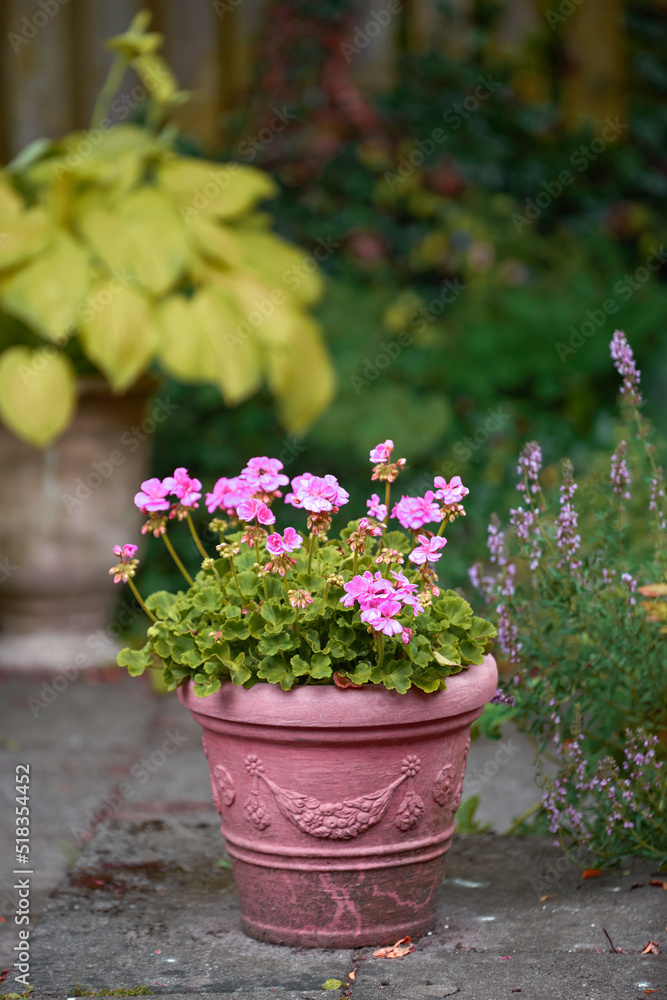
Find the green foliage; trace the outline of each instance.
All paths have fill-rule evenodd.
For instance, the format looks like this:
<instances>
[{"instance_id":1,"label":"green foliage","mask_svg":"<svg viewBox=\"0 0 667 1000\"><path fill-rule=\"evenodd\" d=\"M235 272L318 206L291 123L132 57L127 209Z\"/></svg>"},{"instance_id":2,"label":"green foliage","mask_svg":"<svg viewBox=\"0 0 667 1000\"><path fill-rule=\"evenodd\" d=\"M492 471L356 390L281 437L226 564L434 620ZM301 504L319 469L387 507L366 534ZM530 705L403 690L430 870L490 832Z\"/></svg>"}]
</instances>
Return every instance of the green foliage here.
<instances>
[{"instance_id":1,"label":"green foliage","mask_svg":"<svg viewBox=\"0 0 667 1000\"><path fill-rule=\"evenodd\" d=\"M0 351L0 416L13 431L37 446L46 446L67 427L74 407L76 372L101 372L115 392L123 392L152 366L189 384L213 383L229 406L249 397L263 384L270 386L283 427L301 433L320 413L333 395L333 374L318 326L308 312L323 290L321 275L310 267L299 282L285 281L285 274L306 264L305 254L269 230L267 218L257 210L260 201L277 193L273 180L257 168L236 163L223 165L177 154L173 127L165 125L171 111L188 96L178 92L173 76L158 52L162 36L146 33L147 15L140 13L127 33L109 41L117 56L96 106L92 131L70 134L57 141L33 144L0 174ZM144 124L112 124L108 114L116 88L128 66L137 72L149 95Z\"/></svg>"},{"instance_id":2,"label":"green foliage","mask_svg":"<svg viewBox=\"0 0 667 1000\"><path fill-rule=\"evenodd\" d=\"M476 834L488 832L493 829L491 824L482 824L475 816L476 811L480 803L480 798L477 794L462 801L456 814L455 819L455 829L457 834Z\"/></svg>"},{"instance_id":3,"label":"green foliage","mask_svg":"<svg viewBox=\"0 0 667 1000\"><path fill-rule=\"evenodd\" d=\"M540 755L557 753L560 769L555 781L541 773L543 800L551 825L568 851L577 842L592 865L618 863L624 854L636 854L664 862L667 858L667 743L667 704L664 697L665 641L661 611L654 600L639 602L637 592L656 598L666 592L665 501L662 474L656 463L656 448L663 453L665 446L652 440L650 427L637 406L627 401L617 431L619 442L611 462L573 483L571 464L565 463L560 496L543 481L524 475L522 499L510 515L511 529L505 532L497 520L490 526L491 573L479 564L473 573L481 591L499 611L499 644L506 661L501 667L515 675L506 685L506 704L490 707L479 724L487 733L510 719L539 740ZM530 444L522 454L522 465L537 452Z\"/></svg>"}]
</instances>

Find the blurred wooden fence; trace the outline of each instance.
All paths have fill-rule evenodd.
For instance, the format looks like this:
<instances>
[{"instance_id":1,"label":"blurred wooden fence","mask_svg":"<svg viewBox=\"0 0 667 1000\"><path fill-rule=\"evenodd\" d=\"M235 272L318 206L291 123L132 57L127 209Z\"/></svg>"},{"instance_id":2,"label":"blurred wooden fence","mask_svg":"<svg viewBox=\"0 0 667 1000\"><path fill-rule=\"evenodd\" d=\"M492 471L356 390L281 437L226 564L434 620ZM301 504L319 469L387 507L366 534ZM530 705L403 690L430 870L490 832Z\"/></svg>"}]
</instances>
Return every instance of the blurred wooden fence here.
<instances>
[{"instance_id":1,"label":"blurred wooden fence","mask_svg":"<svg viewBox=\"0 0 667 1000\"><path fill-rule=\"evenodd\" d=\"M252 66L253 39L261 22L265 0L11 0L0 0L0 155L5 163L31 140L42 136L53 137L88 125L95 98L110 63L110 54L100 47L105 39L124 30L139 7L148 7L153 13L152 27L166 35L165 52L183 87L197 92L193 102L183 110L184 129L211 148L220 142L225 113L241 101ZM497 49L513 63L517 85L528 98L541 98L545 83L534 40L556 30L563 39L567 63L563 88L563 116L572 126L589 117L594 122L623 112L624 55L622 18L624 0L504 0L505 9L500 21L496 41ZM381 89L391 78L399 33L411 48L420 48L437 37L451 51L465 52L469 36L468 21L473 0L449 0L455 17L445 30L436 0L360 0L357 24L368 40L351 61L351 71L364 86ZM130 110L137 94L136 81L128 77L120 92ZM378 30L368 28L375 12L389 9L397 12Z\"/></svg>"}]
</instances>

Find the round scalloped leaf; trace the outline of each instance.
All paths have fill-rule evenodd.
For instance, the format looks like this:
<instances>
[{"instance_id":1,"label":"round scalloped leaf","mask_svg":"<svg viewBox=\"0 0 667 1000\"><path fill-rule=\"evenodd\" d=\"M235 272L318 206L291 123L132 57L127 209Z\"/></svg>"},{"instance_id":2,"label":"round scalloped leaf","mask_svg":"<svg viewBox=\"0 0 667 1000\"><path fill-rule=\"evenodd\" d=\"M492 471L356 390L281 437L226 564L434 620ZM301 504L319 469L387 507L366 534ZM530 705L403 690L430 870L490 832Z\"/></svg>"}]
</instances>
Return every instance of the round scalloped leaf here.
<instances>
[{"instance_id":1,"label":"round scalloped leaf","mask_svg":"<svg viewBox=\"0 0 667 1000\"><path fill-rule=\"evenodd\" d=\"M47 447L67 428L75 409L76 395L74 372L68 359L50 346L34 351L20 345L9 349L0 356L0 416L7 427L19 437L37 447Z\"/></svg>"}]
</instances>

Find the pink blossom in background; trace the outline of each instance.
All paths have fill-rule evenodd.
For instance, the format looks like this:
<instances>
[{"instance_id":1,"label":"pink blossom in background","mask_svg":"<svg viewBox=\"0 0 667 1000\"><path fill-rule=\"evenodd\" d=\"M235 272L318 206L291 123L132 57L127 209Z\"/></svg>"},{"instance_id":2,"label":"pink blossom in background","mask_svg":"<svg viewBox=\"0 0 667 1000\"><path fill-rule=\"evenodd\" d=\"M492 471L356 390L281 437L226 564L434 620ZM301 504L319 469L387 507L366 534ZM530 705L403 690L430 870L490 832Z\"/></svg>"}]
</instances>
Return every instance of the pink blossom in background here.
<instances>
[{"instance_id":1,"label":"pink blossom in background","mask_svg":"<svg viewBox=\"0 0 667 1000\"><path fill-rule=\"evenodd\" d=\"M384 521L387 516L387 508L385 504L380 503L380 499L377 494L373 494L370 500L365 501L370 515L376 518L380 521Z\"/></svg>"},{"instance_id":2,"label":"pink blossom in background","mask_svg":"<svg viewBox=\"0 0 667 1000\"><path fill-rule=\"evenodd\" d=\"M234 513L238 504L250 499L254 490L252 484L245 481L240 477L231 478L221 477L216 483L212 492L206 494L206 505L209 513L213 513L219 509Z\"/></svg>"},{"instance_id":3,"label":"pink blossom in background","mask_svg":"<svg viewBox=\"0 0 667 1000\"><path fill-rule=\"evenodd\" d=\"M296 532L294 528L288 526L282 536L276 532L268 536L265 542L266 547L270 554L276 556L292 552L296 549L301 547L304 538Z\"/></svg>"},{"instance_id":4,"label":"pink blossom in background","mask_svg":"<svg viewBox=\"0 0 667 1000\"><path fill-rule=\"evenodd\" d=\"M435 495L436 499L440 499L446 504L460 503L465 496L469 494L469 489L463 485L460 476L453 476L448 485L445 478L439 476L434 479L434 485L436 489Z\"/></svg>"},{"instance_id":5,"label":"pink blossom in background","mask_svg":"<svg viewBox=\"0 0 667 1000\"><path fill-rule=\"evenodd\" d=\"M272 493L278 491L280 486L288 484L290 479L281 472L283 464L280 460L263 456L250 459L246 467L242 472L240 478L254 488L254 492Z\"/></svg>"},{"instance_id":6,"label":"pink blossom in background","mask_svg":"<svg viewBox=\"0 0 667 1000\"><path fill-rule=\"evenodd\" d=\"M413 631L410 627L405 627L402 631L401 639L404 644L408 644L412 637Z\"/></svg>"},{"instance_id":7,"label":"pink blossom in background","mask_svg":"<svg viewBox=\"0 0 667 1000\"><path fill-rule=\"evenodd\" d=\"M170 505L169 501L167 497L169 491L159 478L152 478L141 483L141 491L136 494L134 498L135 505L141 509L150 512L169 509Z\"/></svg>"},{"instance_id":8,"label":"pink blossom in background","mask_svg":"<svg viewBox=\"0 0 667 1000\"><path fill-rule=\"evenodd\" d=\"M382 535L382 526L371 522L365 517L359 520L359 530L375 537Z\"/></svg>"},{"instance_id":9,"label":"pink blossom in background","mask_svg":"<svg viewBox=\"0 0 667 1000\"><path fill-rule=\"evenodd\" d=\"M402 496L392 511L392 516L397 517L404 529L416 530L428 523L439 521L442 519L439 506L434 501L434 491L427 491L424 497L416 497Z\"/></svg>"},{"instance_id":10,"label":"pink blossom in background","mask_svg":"<svg viewBox=\"0 0 667 1000\"><path fill-rule=\"evenodd\" d=\"M403 632L403 626L394 617L401 609L401 604L397 600L383 600L377 607L370 607L361 611L361 621L371 625L376 631L380 631L387 635L395 635Z\"/></svg>"},{"instance_id":11,"label":"pink blossom in background","mask_svg":"<svg viewBox=\"0 0 667 1000\"><path fill-rule=\"evenodd\" d=\"M254 498L252 498L237 505L237 513L239 518L245 522L249 522L256 519L261 524L267 525L275 522L275 517L266 504Z\"/></svg>"},{"instance_id":12,"label":"pink blossom in background","mask_svg":"<svg viewBox=\"0 0 667 1000\"><path fill-rule=\"evenodd\" d=\"M370 461L374 464L384 464L388 463L394 447L394 442L388 438L386 441L378 445L370 451Z\"/></svg>"},{"instance_id":13,"label":"pink blossom in background","mask_svg":"<svg viewBox=\"0 0 667 1000\"><path fill-rule=\"evenodd\" d=\"M434 562L440 559L442 554L440 551L446 545L447 541L445 538L435 536L430 538L424 535L418 535L419 546L412 551L409 556L409 560L418 565L422 565L428 562Z\"/></svg>"},{"instance_id":14,"label":"pink blossom in background","mask_svg":"<svg viewBox=\"0 0 667 1000\"><path fill-rule=\"evenodd\" d=\"M169 490L169 493L177 497L183 506L191 507L196 506L197 502L201 497L201 482L197 479L191 478L188 473L187 468L180 467L175 470L173 476L167 477L163 480L163 486Z\"/></svg>"},{"instance_id":15,"label":"pink blossom in background","mask_svg":"<svg viewBox=\"0 0 667 1000\"><path fill-rule=\"evenodd\" d=\"M298 508L303 508L314 513L328 512L347 503L349 498L349 493L340 487L334 476L317 477L307 473L292 480L292 485L294 492L287 494L284 501Z\"/></svg>"},{"instance_id":16,"label":"pink blossom in background","mask_svg":"<svg viewBox=\"0 0 667 1000\"><path fill-rule=\"evenodd\" d=\"M123 562L133 558L138 549L138 546L133 544L126 544L122 546L116 544L113 548L113 552L116 556L120 557Z\"/></svg>"}]
</instances>

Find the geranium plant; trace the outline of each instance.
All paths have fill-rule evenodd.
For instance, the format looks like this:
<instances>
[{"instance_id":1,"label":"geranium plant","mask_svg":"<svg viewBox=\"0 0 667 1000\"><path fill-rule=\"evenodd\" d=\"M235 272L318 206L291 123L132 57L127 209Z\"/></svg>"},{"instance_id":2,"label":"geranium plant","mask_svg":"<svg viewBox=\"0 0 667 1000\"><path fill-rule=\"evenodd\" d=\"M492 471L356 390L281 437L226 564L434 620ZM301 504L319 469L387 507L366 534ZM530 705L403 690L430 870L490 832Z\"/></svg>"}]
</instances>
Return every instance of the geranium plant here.
<instances>
[{"instance_id":1,"label":"geranium plant","mask_svg":"<svg viewBox=\"0 0 667 1000\"><path fill-rule=\"evenodd\" d=\"M666 515L663 469L658 465L655 436L641 409L640 375L624 333L617 330L611 343L611 355L622 381L620 396L622 414L617 445L599 473L575 482L572 463L564 461L559 491L545 489L540 445L532 441L523 448L518 465L520 503L511 512L507 531L495 517L489 526L490 565L475 564L470 577L497 613L499 650L509 675L481 727L512 718L538 740L542 802L551 832L585 866L617 862L627 853L667 862L667 803L665 667L665 603L667 562L665 544ZM541 768L543 754L556 754L560 765L557 777L551 780Z\"/></svg>"},{"instance_id":2,"label":"geranium plant","mask_svg":"<svg viewBox=\"0 0 667 1000\"><path fill-rule=\"evenodd\" d=\"M349 685L380 684L403 693L413 685L429 693L446 688L446 677L482 660L495 628L475 614L458 592L439 589L435 567L445 546L444 527L465 512L461 503L468 491L457 476L448 483L440 476L423 496L402 496L392 504L391 490L406 462L392 460L393 443L387 440L370 451L373 481L384 483L384 498L375 493L367 501L367 513L343 527L338 538L329 535L335 517L350 497L333 476L297 475L290 483L279 460L263 457L253 458L236 478L220 478L205 498L211 530L218 535L217 558L205 551L192 517L202 497L201 483L181 467L170 477L145 481L134 502L148 518L143 530L163 539L188 585L176 594L160 591L143 600L134 583L136 545L115 546L119 562L112 569L116 582L127 581L152 621L142 650L124 649L117 659L134 676L161 662L169 690L192 678L195 693L203 697L216 691L225 679L248 688L260 681L278 684L285 690L304 683ZM201 555L201 567L193 577L174 547L168 528L185 520ZM297 525L276 532L273 505L280 499L298 519Z\"/></svg>"}]
</instances>

